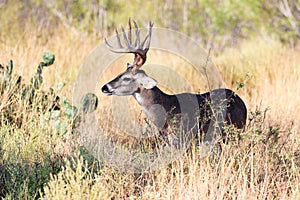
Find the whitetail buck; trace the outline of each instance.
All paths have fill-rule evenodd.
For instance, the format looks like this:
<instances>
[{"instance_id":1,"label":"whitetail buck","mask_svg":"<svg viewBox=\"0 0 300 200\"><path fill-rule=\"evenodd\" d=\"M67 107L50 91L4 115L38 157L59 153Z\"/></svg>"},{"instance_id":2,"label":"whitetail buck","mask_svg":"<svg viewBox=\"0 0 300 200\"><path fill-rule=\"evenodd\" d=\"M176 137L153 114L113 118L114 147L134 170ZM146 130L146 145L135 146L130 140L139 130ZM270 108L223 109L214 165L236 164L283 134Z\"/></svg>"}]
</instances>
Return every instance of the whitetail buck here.
<instances>
[{"instance_id":1,"label":"whitetail buck","mask_svg":"<svg viewBox=\"0 0 300 200\"><path fill-rule=\"evenodd\" d=\"M111 81L106 84L102 87L102 92L107 95L115 95L122 96L133 95L136 100L140 105L145 113L157 127L161 128L161 133L163 137L174 127L174 121L180 122L184 134L191 133L187 138L191 139L191 136L204 135L207 140L211 138L218 128L219 134L224 136L224 126L232 124L239 129L243 129L246 123L247 111L245 104L239 96L229 89L218 89L202 94L180 93L182 94L170 95L166 94L157 87L157 82L139 68L145 63L150 44L153 23L149 22L149 31L144 40L140 42L140 32L135 21L133 21L135 28L135 42L132 41L132 27L131 20L129 20L129 30L127 36L122 26L122 34L126 45L122 44L120 36L116 29L118 47L114 47L108 43L107 39L105 39L106 44L110 50L116 53L134 53L134 62L131 64L127 64L127 69L121 74Z\"/></svg>"}]
</instances>

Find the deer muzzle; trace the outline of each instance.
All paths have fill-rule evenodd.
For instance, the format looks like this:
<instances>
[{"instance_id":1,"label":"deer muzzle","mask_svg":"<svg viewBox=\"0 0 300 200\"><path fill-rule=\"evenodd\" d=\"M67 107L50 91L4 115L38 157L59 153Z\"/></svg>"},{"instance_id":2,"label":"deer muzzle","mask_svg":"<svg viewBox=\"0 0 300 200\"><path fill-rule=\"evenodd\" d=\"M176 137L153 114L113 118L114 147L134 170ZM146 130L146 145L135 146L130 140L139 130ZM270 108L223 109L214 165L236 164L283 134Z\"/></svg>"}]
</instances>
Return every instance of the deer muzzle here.
<instances>
[{"instance_id":1,"label":"deer muzzle","mask_svg":"<svg viewBox=\"0 0 300 200\"><path fill-rule=\"evenodd\" d=\"M109 84L105 84L101 89L101 90L105 95L109 96L113 94L113 90Z\"/></svg>"}]
</instances>

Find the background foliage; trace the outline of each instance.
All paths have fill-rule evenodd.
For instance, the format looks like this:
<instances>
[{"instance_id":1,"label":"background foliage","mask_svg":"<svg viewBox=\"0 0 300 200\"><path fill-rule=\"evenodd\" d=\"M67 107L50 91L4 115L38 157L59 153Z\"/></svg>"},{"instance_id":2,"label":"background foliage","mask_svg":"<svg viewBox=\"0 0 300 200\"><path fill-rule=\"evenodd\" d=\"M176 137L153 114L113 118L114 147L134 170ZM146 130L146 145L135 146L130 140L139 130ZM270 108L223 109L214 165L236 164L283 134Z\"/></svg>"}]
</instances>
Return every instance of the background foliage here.
<instances>
[{"instance_id":1,"label":"background foliage","mask_svg":"<svg viewBox=\"0 0 300 200\"><path fill-rule=\"evenodd\" d=\"M161 1L157 0L147 1L131 0L127 1L121 0L112 1L102 0L93 1L79 0L72 0L62 1L56 0L44 1L40 0L10 1L5 0L1 5L1 21L2 29L9 29L16 34L16 30L24 30L25 26L35 26L40 28L49 27L53 34L59 23L62 24L72 31L77 34L95 34L101 37L110 33L120 24L124 23L130 17L142 22L143 24L151 20L155 22L155 26L177 30L189 35L207 45L214 45L221 48L230 45L234 45L240 39L260 35L270 35L290 44L295 46L300 36L300 27L299 23L300 17L300 3L296 0L255 0L251 1L243 0L238 1L228 0L186 0L182 1L176 0L167 0ZM30 24L26 23L30 20Z\"/></svg>"}]
</instances>

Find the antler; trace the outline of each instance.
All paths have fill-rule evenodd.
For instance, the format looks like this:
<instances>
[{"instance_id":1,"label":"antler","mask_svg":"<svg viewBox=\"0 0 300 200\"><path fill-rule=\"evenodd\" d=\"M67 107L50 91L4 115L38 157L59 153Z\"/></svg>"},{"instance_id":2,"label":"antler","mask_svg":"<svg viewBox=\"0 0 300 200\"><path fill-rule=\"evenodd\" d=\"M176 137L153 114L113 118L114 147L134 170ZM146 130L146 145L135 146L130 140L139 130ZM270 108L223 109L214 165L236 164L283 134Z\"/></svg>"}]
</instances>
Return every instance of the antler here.
<instances>
[{"instance_id":1,"label":"antler","mask_svg":"<svg viewBox=\"0 0 300 200\"><path fill-rule=\"evenodd\" d=\"M108 43L107 39L105 37L105 42L109 49L114 52L117 53L132 53L135 55L134 59L134 63L129 67L139 68L145 63L147 56L146 57L147 52L149 49L151 38L153 24L150 20L149 25L149 32L141 44L140 39L140 31L138 28L137 23L133 20L132 19L135 29L136 40L135 40L133 44L132 39L132 30L131 19L129 18L128 26L129 26L128 36L127 36L123 27L122 28L122 33L125 43L125 45L122 44L118 30L116 29L117 40L118 42L118 47L114 47ZM144 47L145 44L145 49Z\"/></svg>"}]
</instances>

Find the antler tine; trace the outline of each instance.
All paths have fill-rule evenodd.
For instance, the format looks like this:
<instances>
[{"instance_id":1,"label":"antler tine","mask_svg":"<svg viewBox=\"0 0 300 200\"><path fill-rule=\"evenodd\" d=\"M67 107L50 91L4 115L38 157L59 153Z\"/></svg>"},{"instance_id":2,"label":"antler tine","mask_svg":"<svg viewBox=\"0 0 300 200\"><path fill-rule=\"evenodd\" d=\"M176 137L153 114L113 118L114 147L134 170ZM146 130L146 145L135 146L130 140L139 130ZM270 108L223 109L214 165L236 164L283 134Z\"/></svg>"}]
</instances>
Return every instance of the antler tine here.
<instances>
[{"instance_id":1,"label":"antler tine","mask_svg":"<svg viewBox=\"0 0 300 200\"><path fill-rule=\"evenodd\" d=\"M137 45L141 44L140 43L140 32L138 28L138 26L135 20L133 20L134 26L135 26L136 34L136 38L134 46L137 47Z\"/></svg>"},{"instance_id":2,"label":"antler tine","mask_svg":"<svg viewBox=\"0 0 300 200\"><path fill-rule=\"evenodd\" d=\"M119 47L122 48L124 48L122 45L119 34L117 29L115 30L116 32L117 38Z\"/></svg>"},{"instance_id":3,"label":"antler tine","mask_svg":"<svg viewBox=\"0 0 300 200\"><path fill-rule=\"evenodd\" d=\"M129 28L128 37L130 44L132 44L132 34L131 30L132 32L131 22L131 18L129 18L128 25Z\"/></svg>"},{"instance_id":4,"label":"antler tine","mask_svg":"<svg viewBox=\"0 0 300 200\"><path fill-rule=\"evenodd\" d=\"M123 26L121 27L122 31L123 37L126 43L128 51L129 50L131 49L131 44L128 39L125 31Z\"/></svg>"},{"instance_id":5,"label":"antler tine","mask_svg":"<svg viewBox=\"0 0 300 200\"><path fill-rule=\"evenodd\" d=\"M113 46L112 46L108 43L107 38L104 38L106 44L109 48L111 51L113 48Z\"/></svg>"},{"instance_id":6,"label":"antler tine","mask_svg":"<svg viewBox=\"0 0 300 200\"><path fill-rule=\"evenodd\" d=\"M136 21L132 20L129 18L128 24L129 28L128 33L127 35L123 26L121 28L122 33L119 34L119 33L116 28L116 34L118 45L118 47L115 47L108 43L107 39L105 37L105 42L107 46L108 46L110 50L116 53L132 53L135 55L134 62L132 66L136 68L140 67L145 63L146 59L146 55L150 45L152 30L153 24L150 20L149 27L149 31L142 43L140 41L140 31L136 22ZM135 40L133 45L132 36L132 21L135 29ZM121 39L121 38L123 35L123 45ZM122 36L119 35L121 34ZM144 47L145 44L145 49Z\"/></svg>"},{"instance_id":7,"label":"antler tine","mask_svg":"<svg viewBox=\"0 0 300 200\"><path fill-rule=\"evenodd\" d=\"M150 21L149 24L149 35L148 33L149 37L147 45L147 47L145 48L149 49L151 40L152 32L152 28L154 24L154 23Z\"/></svg>"},{"instance_id":8,"label":"antler tine","mask_svg":"<svg viewBox=\"0 0 300 200\"><path fill-rule=\"evenodd\" d=\"M117 38L119 49L118 49L114 47L110 44L109 43L107 39L108 38L105 38L105 42L107 46L108 46L110 50L116 53L127 53L123 51L125 50L123 50L124 48L121 42L119 34L117 30L117 29L115 30L117 37Z\"/></svg>"},{"instance_id":9,"label":"antler tine","mask_svg":"<svg viewBox=\"0 0 300 200\"><path fill-rule=\"evenodd\" d=\"M110 50L116 53L134 53L133 51L135 50L136 46L136 44L135 44L133 48L132 44L132 40L131 25L131 20L129 20L129 29L128 38L127 38L125 30L123 26L121 27L122 31L122 34L127 46L127 48L123 46L121 40L120 35L117 29L115 30L118 44L119 48L114 47L108 42L107 38L105 38L105 42L107 46L108 46ZM139 39L138 35L137 35L138 41ZM136 41L135 43L137 43L137 39ZM138 42L139 44L139 41Z\"/></svg>"},{"instance_id":10,"label":"antler tine","mask_svg":"<svg viewBox=\"0 0 300 200\"><path fill-rule=\"evenodd\" d=\"M153 23L150 21L149 24L149 31L147 35L144 40L140 46L140 47L142 50L146 41L147 41L147 44L145 49L143 50L147 52L150 46L150 44L152 32Z\"/></svg>"}]
</instances>

